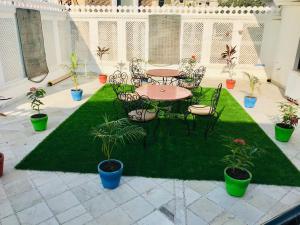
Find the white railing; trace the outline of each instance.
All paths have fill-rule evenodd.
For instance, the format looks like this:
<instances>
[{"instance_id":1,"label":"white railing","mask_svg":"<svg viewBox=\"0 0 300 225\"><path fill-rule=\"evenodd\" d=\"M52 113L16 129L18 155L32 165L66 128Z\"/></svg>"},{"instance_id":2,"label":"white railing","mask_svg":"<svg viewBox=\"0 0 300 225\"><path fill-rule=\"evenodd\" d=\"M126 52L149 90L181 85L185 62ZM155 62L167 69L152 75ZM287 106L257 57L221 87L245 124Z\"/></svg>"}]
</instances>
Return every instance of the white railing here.
<instances>
[{"instance_id":1,"label":"white railing","mask_svg":"<svg viewBox=\"0 0 300 225\"><path fill-rule=\"evenodd\" d=\"M63 6L52 2L48 2L41 0L1 0L0 3L0 7L4 7L23 8L34 9L38 10L49 11L62 11L66 8Z\"/></svg>"},{"instance_id":2,"label":"white railing","mask_svg":"<svg viewBox=\"0 0 300 225\"><path fill-rule=\"evenodd\" d=\"M176 6L165 6L161 7L157 6L105 6L83 5L66 5L66 10L70 12L77 13L106 13L135 14L137 13L142 14L178 14L182 15L186 14L191 15L191 14L200 15L232 15L236 16L251 15L260 15L279 14L280 10L279 8L271 7L198 7Z\"/></svg>"}]
</instances>

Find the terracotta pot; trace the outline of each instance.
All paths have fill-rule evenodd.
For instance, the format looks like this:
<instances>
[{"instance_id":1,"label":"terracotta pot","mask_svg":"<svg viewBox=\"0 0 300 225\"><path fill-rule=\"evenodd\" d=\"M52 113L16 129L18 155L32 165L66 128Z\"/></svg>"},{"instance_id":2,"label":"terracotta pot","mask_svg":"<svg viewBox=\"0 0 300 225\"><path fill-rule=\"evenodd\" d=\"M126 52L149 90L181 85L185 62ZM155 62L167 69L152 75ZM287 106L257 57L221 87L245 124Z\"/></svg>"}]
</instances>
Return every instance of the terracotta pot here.
<instances>
[{"instance_id":1,"label":"terracotta pot","mask_svg":"<svg viewBox=\"0 0 300 225\"><path fill-rule=\"evenodd\" d=\"M4 157L3 153L0 152L0 178L3 174L4 162Z\"/></svg>"},{"instance_id":2,"label":"terracotta pot","mask_svg":"<svg viewBox=\"0 0 300 225\"><path fill-rule=\"evenodd\" d=\"M105 84L107 81L107 75L105 74L99 74L99 76L98 76L100 84Z\"/></svg>"},{"instance_id":3,"label":"terracotta pot","mask_svg":"<svg viewBox=\"0 0 300 225\"><path fill-rule=\"evenodd\" d=\"M226 85L227 89L233 89L235 86L236 80L231 79L227 79L226 81Z\"/></svg>"}]
</instances>

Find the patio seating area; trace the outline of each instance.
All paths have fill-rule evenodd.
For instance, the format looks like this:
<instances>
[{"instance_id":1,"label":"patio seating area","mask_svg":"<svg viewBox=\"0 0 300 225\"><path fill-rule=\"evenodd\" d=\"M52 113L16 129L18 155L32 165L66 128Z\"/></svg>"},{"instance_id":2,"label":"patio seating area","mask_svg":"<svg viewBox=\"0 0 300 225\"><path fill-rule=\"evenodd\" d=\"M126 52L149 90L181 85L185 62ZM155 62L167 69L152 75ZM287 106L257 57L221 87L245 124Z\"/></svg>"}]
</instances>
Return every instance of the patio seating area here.
<instances>
[{"instance_id":1,"label":"patio seating area","mask_svg":"<svg viewBox=\"0 0 300 225\"><path fill-rule=\"evenodd\" d=\"M30 112L30 105L24 100L8 107L5 112L10 116L5 120L1 120L2 148L6 156L5 176L1 178L1 209L2 224L25 223L32 220L32 216L36 217L34 223L38 224L40 222L58 224L67 222L67 224L115 224L114 222L121 224L160 224L191 224L260 224L288 209L300 201L300 189L296 187L251 184L245 198L239 199L228 196L224 188L224 182L169 179L149 178L130 176L124 176L121 181L120 187L114 190L104 190L99 187L99 178L94 174L88 174L57 172L47 172L14 170L14 166L49 134L53 131L80 106L83 102L75 102L70 99L67 93L71 84L70 80L57 85L53 93L49 87L49 95L45 97L45 103L48 114L51 119L48 130L41 133L34 133L28 123L28 116ZM263 83L263 92L259 95L261 100L255 111L246 110L253 117L272 140L274 131L270 125L276 114L276 103L282 100L280 89L271 84ZM286 145L279 144L281 149L293 162L299 168L298 153L295 146L299 146L299 141L295 138ZM98 79L86 77L82 80L82 86L86 91L86 96L92 95L99 87ZM239 87L230 92L241 105L243 94L247 87L246 82L240 81ZM218 85L218 80L203 79L203 87ZM117 220L111 222L112 217ZM87 96L83 101L88 101ZM299 135L298 129L295 135Z\"/></svg>"},{"instance_id":2,"label":"patio seating area","mask_svg":"<svg viewBox=\"0 0 300 225\"><path fill-rule=\"evenodd\" d=\"M117 0L97 2L87 0L73 1L39 0L0 0L0 105L0 225L238 225L277 225L298 224L300 217L300 107L300 28L297 23L300 19L300 3L285 0L256 3L246 7L247 3L226 1L147 1Z\"/></svg>"}]
</instances>

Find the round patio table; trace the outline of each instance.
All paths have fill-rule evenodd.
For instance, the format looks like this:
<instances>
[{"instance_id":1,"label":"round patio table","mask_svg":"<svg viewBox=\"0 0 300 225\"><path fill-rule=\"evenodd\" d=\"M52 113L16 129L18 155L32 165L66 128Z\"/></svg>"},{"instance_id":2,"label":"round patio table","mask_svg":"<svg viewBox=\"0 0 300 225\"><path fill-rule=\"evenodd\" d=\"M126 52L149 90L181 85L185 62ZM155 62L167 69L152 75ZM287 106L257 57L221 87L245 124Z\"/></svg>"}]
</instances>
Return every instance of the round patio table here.
<instances>
[{"instance_id":1,"label":"round patio table","mask_svg":"<svg viewBox=\"0 0 300 225\"><path fill-rule=\"evenodd\" d=\"M156 85L146 84L136 89L136 92L141 96L147 96L150 100L161 101L175 101L188 98L188 97L192 96L192 94L190 90L181 87L168 85Z\"/></svg>"},{"instance_id":2,"label":"round patio table","mask_svg":"<svg viewBox=\"0 0 300 225\"><path fill-rule=\"evenodd\" d=\"M167 83L167 79L170 78L176 77L175 78L181 75L179 70L171 69L150 69L152 70L147 70L146 73L148 76L155 77L162 77L163 79L163 84L165 84Z\"/></svg>"}]
</instances>

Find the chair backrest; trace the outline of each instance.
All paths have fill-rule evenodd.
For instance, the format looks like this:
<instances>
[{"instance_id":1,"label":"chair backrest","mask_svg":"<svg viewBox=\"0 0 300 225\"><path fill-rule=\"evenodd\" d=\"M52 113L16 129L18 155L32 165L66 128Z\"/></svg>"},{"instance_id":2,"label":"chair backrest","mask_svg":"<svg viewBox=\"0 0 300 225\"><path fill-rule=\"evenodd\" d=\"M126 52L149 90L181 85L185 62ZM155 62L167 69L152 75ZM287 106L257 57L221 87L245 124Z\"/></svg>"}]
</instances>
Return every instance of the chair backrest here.
<instances>
[{"instance_id":1,"label":"chair backrest","mask_svg":"<svg viewBox=\"0 0 300 225\"><path fill-rule=\"evenodd\" d=\"M147 120L146 117L147 113L151 112L152 106L151 101L149 98L149 97L143 95L141 96L138 95L138 93L134 93L132 94L127 94L126 98L121 100L123 104L124 108L125 111L128 116L129 119L135 121L144 122Z\"/></svg>"},{"instance_id":2,"label":"chair backrest","mask_svg":"<svg viewBox=\"0 0 300 225\"><path fill-rule=\"evenodd\" d=\"M193 72L194 86L195 87L199 87L202 81L206 71L206 67L202 66L200 67Z\"/></svg>"},{"instance_id":3,"label":"chair backrest","mask_svg":"<svg viewBox=\"0 0 300 225\"><path fill-rule=\"evenodd\" d=\"M210 114L214 114L215 113L219 102L220 96L222 89L222 83L220 83L216 89L215 89L213 94L211 98L211 103Z\"/></svg>"},{"instance_id":4,"label":"chair backrest","mask_svg":"<svg viewBox=\"0 0 300 225\"><path fill-rule=\"evenodd\" d=\"M192 76L194 69L196 65L196 62L192 62L193 59L189 58L182 58L180 62L179 69L181 72L182 73L186 75L187 76Z\"/></svg>"},{"instance_id":5,"label":"chair backrest","mask_svg":"<svg viewBox=\"0 0 300 225\"><path fill-rule=\"evenodd\" d=\"M145 71L144 66L145 68L145 64L144 60L136 58L133 58L130 63L129 66L130 72L133 78L134 77L145 77Z\"/></svg>"},{"instance_id":6,"label":"chair backrest","mask_svg":"<svg viewBox=\"0 0 300 225\"><path fill-rule=\"evenodd\" d=\"M126 83L127 85L127 79L128 75L124 72L121 72L120 70L116 70L112 75L110 75L109 79L109 83L112 84L112 87L114 91L117 95L124 91L123 90L125 86Z\"/></svg>"}]
</instances>

